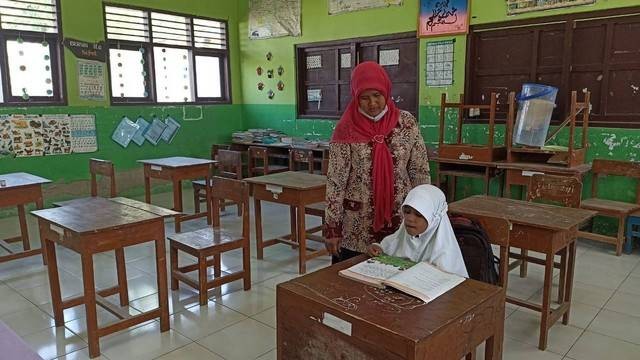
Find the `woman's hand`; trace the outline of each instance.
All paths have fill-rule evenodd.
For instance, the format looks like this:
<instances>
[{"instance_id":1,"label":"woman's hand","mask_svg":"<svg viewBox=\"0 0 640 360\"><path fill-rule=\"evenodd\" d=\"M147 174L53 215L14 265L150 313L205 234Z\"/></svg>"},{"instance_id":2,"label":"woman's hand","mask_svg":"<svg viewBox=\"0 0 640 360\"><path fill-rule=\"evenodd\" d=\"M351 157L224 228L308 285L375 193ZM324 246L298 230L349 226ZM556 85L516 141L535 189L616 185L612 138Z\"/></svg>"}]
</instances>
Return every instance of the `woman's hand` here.
<instances>
[{"instance_id":1,"label":"woman's hand","mask_svg":"<svg viewBox=\"0 0 640 360\"><path fill-rule=\"evenodd\" d=\"M325 239L325 246L331 255L338 256L342 238L327 238L329 239Z\"/></svg>"},{"instance_id":2,"label":"woman's hand","mask_svg":"<svg viewBox=\"0 0 640 360\"><path fill-rule=\"evenodd\" d=\"M374 244L369 245L367 250L368 254L372 257L375 257L380 255L383 254L383 250L381 246L377 243L372 243Z\"/></svg>"}]
</instances>

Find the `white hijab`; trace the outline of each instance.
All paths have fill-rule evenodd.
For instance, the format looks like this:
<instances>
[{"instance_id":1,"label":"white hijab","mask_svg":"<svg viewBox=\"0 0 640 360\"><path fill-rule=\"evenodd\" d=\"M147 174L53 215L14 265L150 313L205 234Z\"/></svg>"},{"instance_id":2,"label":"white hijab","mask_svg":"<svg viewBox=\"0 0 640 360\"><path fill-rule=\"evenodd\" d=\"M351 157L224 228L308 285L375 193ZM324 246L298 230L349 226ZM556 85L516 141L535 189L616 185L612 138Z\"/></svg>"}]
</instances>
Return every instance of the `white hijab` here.
<instances>
[{"instance_id":1,"label":"white hijab","mask_svg":"<svg viewBox=\"0 0 640 360\"><path fill-rule=\"evenodd\" d=\"M380 244L385 254L406 258L416 262L421 262L425 261L434 265L442 270L469 278L460 249L447 214L448 207L445 196L440 189L432 185L420 185L411 190L408 194L402 206L409 205L421 214L428 222L427 230L416 236L412 236L407 233L403 222L398 231L384 238Z\"/></svg>"}]
</instances>

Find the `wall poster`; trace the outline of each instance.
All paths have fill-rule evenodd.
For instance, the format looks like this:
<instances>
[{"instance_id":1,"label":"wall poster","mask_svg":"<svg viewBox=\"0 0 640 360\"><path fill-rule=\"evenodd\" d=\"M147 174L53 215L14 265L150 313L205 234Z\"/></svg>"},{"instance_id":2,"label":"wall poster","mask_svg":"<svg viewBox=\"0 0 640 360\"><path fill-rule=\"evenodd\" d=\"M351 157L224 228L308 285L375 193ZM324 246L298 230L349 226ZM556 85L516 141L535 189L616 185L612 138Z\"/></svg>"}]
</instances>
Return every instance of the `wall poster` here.
<instances>
[{"instance_id":1,"label":"wall poster","mask_svg":"<svg viewBox=\"0 0 640 360\"><path fill-rule=\"evenodd\" d=\"M418 37L424 37L457 34L467 34L469 25L469 13L468 0L420 0L420 4L418 24Z\"/></svg>"},{"instance_id":2,"label":"wall poster","mask_svg":"<svg viewBox=\"0 0 640 360\"><path fill-rule=\"evenodd\" d=\"M403 0L328 0L329 14L332 15L347 12L357 11L374 8L384 7L388 7L394 5L399 6L403 4Z\"/></svg>"},{"instance_id":3,"label":"wall poster","mask_svg":"<svg viewBox=\"0 0 640 360\"><path fill-rule=\"evenodd\" d=\"M535 0L537 1L529 0L507 0L507 14L512 15L529 12L536 11L579 5L594 4L597 0Z\"/></svg>"},{"instance_id":4,"label":"wall poster","mask_svg":"<svg viewBox=\"0 0 640 360\"><path fill-rule=\"evenodd\" d=\"M248 22L250 39L262 39L287 36L299 36L301 32L300 20L301 16L301 7L300 0L249 0L249 20Z\"/></svg>"}]
</instances>

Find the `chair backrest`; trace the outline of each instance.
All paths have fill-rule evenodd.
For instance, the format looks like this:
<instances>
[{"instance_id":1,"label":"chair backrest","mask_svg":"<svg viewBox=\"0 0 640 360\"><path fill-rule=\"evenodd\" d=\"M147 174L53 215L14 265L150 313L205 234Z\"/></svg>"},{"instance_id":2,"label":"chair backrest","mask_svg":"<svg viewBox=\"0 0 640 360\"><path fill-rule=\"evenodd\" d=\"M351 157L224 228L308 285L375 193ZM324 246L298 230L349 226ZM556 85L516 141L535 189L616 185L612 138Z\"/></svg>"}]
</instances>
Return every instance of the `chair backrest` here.
<instances>
[{"instance_id":1,"label":"chair backrest","mask_svg":"<svg viewBox=\"0 0 640 360\"><path fill-rule=\"evenodd\" d=\"M230 150L219 149L217 152L217 162L216 166L218 170L218 174L223 177L229 178L242 179L242 153L238 151Z\"/></svg>"},{"instance_id":2,"label":"chair backrest","mask_svg":"<svg viewBox=\"0 0 640 360\"><path fill-rule=\"evenodd\" d=\"M211 152L210 156L211 160L217 160L217 155L220 149L221 150L229 150L231 146L232 145L226 144L212 144L211 147Z\"/></svg>"},{"instance_id":3,"label":"chair backrest","mask_svg":"<svg viewBox=\"0 0 640 360\"><path fill-rule=\"evenodd\" d=\"M637 183L636 188L636 203L640 205L640 162L635 162L616 160L594 159L592 165L592 197L597 197L597 183L599 178L604 177L608 175L619 176L630 178L635 178Z\"/></svg>"},{"instance_id":4,"label":"chair backrest","mask_svg":"<svg viewBox=\"0 0 640 360\"><path fill-rule=\"evenodd\" d=\"M110 195L109 197L116 197L117 195L115 179L115 172L113 163L110 161L92 158L89 162L89 169L91 177L91 196L94 197L98 196L98 186L97 175L109 178L110 183L110 187L109 191Z\"/></svg>"},{"instance_id":5,"label":"chair backrest","mask_svg":"<svg viewBox=\"0 0 640 360\"><path fill-rule=\"evenodd\" d=\"M576 208L580 207L582 188L582 184L580 180L574 177L540 174L534 174L531 178L528 186L527 201L544 200L548 202L557 203L567 207L571 207Z\"/></svg>"},{"instance_id":6,"label":"chair backrest","mask_svg":"<svg viewBox=\"0 0 640 360\"><path fill-rule=\"evenodd\" d=\"M254 146L250 146L248 149L248 172L249 176L253 176L256 167L258 167L260 163L264 170L264 174L268 174L268 149L264 147Z\"/></svg>"},{"instance_id":7,"label":"chair backrest","mask_svg":"<svg viewBox=\"0 0 640 360\"><path fill-rule=\"evenodd\" d=\"M314 173L314 155L312 150L298 149L290 149L289 154L289 167L291 171L297 171L302 164L306 164L307 170L310 173Z\"/></svg>"},{"instance_id":8,"label":"chair backrest","mask_svg":"<svg viewBox=\"0 0 640 360\"><path fill-rule=\"evenodd\" d=\"M238 207L242 209L243 225L243 236L248 237L249 235L249 216L250 212L249 207L249 185L245 182L241 180L225 178L219 176L215 176L211 178L213 183L211 195L214 204L220 203L223 200L230 200L238 205ZM220 227L220 210L218 206L213 206L213 227Z\"/></svg>"}]
</instances>

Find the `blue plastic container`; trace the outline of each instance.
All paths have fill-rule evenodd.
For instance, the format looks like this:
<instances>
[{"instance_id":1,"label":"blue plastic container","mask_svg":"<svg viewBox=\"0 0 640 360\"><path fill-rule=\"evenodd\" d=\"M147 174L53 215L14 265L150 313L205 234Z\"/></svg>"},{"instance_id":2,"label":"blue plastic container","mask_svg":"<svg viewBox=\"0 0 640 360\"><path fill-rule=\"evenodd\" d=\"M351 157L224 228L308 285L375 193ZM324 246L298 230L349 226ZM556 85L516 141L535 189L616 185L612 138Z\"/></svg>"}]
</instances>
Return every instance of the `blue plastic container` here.
<instances>
[{"instance_id":1,"label":"blue plastic container","mask_svg":"<svg viewBox=\"0 0 640 360\"><path fill-rule=\"evenodd\" d=\"M513 136L513 143L535 147L540 147L544 146L551 118L555 104L558 89L554 87L546 85L530 83L525 83L522 87L522 92L517 96L518 106L518 111Z\"/></svg>"}]
</instances>

